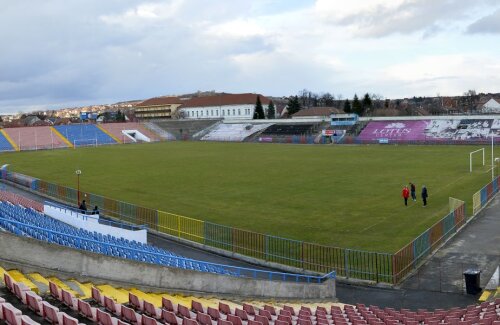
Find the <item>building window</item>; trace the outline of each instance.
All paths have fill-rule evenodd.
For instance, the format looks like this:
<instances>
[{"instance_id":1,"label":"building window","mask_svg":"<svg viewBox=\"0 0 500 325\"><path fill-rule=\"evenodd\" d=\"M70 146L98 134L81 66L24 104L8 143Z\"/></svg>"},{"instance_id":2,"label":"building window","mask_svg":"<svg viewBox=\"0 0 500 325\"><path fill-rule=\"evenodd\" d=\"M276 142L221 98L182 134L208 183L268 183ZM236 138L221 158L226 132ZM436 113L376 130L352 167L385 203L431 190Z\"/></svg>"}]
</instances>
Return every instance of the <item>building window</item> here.
<instances>
[{"instance_id":1,"label":"building window","mask_svg":"<svg viewBox=\"0 0 500 325\"><path fill-rule=\"evenodd\" d=\"M227 113L227 115L230 116L230 110L228 108Z\"/></svg>"},{"instance_id":2,"label":"building window","mask_svg":"<svg viewBox=\"0 0 500 325\"><path fill-rule=\"evenodd\" d=\"M217 109L216 112L216 116L220 115L219 114Z\"/></svg>"},{"instance_id":3,"label":"building window","mask_svg":"<svg viewBox=\"0 0 500 325\"><path fill-rule=\"evenodd\" d=\"M233 115L235 115L235 111L236 112L234 108L233 110Z\"/></svg>"},{"instance_id":4,"label":"building window","mask_svg":"<svg viewBox=\"0 0 500 325\"><path fill-rule=\"evenodd\" d=\"M238 109L238 115L241 115L241 111L242 110Z\"/></svg>"},{"instance_id":5,"label":"building window","mask_svg":"<svg viewBox=\"0 0 500 325\"><path fill-rule=\"evenodd\" d=\"M200 114L201 117L203 117L203 111L201 111Z\"/></svg>"}]
</instances>

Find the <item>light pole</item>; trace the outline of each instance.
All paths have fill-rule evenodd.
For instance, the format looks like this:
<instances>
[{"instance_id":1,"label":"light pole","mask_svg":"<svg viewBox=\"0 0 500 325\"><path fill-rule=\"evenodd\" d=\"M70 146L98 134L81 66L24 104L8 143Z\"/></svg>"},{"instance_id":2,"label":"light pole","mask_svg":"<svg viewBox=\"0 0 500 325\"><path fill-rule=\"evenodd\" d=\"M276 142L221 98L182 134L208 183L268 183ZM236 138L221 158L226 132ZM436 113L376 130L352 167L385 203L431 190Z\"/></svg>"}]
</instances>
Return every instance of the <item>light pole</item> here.
<instances>
[{"instance_id":1,"label":"light pole","mask_svg":"<svg viewBox=\"0 0 500 325\"><path fill-rule=\"evenodd\" d=\"M82 170L76 170L75 172L77 176L77 204L80 205L80 176L82 172L80 171Z\"/></svg>"}]
</instances>

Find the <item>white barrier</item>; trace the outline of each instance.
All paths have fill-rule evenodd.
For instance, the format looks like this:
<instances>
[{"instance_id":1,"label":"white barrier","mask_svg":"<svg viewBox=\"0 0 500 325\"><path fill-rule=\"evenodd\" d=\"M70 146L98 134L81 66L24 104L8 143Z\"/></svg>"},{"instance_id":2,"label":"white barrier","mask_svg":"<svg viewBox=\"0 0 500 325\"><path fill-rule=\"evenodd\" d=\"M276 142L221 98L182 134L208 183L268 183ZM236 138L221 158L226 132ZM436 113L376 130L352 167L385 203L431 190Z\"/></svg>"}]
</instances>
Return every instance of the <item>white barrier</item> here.
<instances>
[{"instance_id":1,"label":"white barrier","mask_svg":"<svg viewBox=\"0 0 500 325\"><path fill-rule=\"evenodd\" d=\"M110 235L119 238L123 238L128 240L140 242L146 244L147 242L147 230L145 229L131 230L107 225L99 223L99 215L88 215L79 213L74 210L45 203L44 206L44 214L50 217L70 225L74 227L79 228L93 232L94 231L106 235Z\"/></svg>"}]
</instances>

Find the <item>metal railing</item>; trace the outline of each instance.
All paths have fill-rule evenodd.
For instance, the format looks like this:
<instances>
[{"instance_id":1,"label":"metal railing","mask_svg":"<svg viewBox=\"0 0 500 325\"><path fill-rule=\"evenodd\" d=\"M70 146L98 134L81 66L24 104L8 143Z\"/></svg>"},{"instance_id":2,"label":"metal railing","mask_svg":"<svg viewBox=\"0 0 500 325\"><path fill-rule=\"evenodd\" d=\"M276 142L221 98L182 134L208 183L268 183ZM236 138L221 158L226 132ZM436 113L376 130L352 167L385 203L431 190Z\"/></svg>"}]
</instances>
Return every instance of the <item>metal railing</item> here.
<instances>
[{"instance_id":1,"label":"metal railing","mask_svg":"<svg viewBox=\"0 0 500 325\"><path fill-rule=\"evenodd\" d=\"M72 235L52 230L5 218L0 210L0 224L5 223L16 225L21 231L26 232L26 228L32 229L44 234L45 237L53 239L55 234L60 238L73 239L73 243L74 248L87 251L93 251L84 248L83 244L87 244L91 243L104 248L103 252L107 251L107 248L114 248L126 250L131 252L144 254L149 256L153 256L159 259L164 258L178 262L182 264L207 268L209 270L211 266L213 271L202 271L209 273L222 273L218 271L225 270L224 275L257 279L261 279L279 281L287 281L313 283L321 283L328 279L336 278L335 270L321 276L317 276L301 274L280 272L233 266L202 261L144 250L95 240ZM47 240L48 242L56 243L58 242Z\"/></svg>"},{"instance_id":2,"label":"metal railing","mask_svg":"<svg viewBox=\"0 0 500 325\"><path fill-rule=\"evenodd\" d=\"M375 252L329 246L284 238L226 226L131 204L86 192L80 192L86 195L87 202L91 205L98 205L106 215L124 221L136 224L143 224L153 230L186 240L212 247L266 261L320 273L325 273L335 270L337 275L357 279L389 283L398 283L426 257L451 236L464 224L466 219L465 204L454 206L451 212L396 253ZM59 199L64 202L77 202L77 190L33 178L29 181L27 176L11 172L2 173L3 178L29 188L42 194ZM480 198L480 205L484 206L492 195L498 191L498 178L474 195Z\"/></svg>"}]
</instances>

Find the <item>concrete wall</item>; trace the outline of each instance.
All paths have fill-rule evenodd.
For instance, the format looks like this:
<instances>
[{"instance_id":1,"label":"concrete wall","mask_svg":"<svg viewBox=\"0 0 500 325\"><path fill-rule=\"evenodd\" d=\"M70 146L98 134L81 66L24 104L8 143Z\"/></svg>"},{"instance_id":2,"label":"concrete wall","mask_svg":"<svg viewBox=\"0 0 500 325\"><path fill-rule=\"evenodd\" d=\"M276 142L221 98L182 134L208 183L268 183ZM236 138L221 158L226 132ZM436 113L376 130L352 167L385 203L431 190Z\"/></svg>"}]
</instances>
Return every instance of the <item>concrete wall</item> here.
<instances>
[{"instance_id":1,"label":"concrete wall","mask_svg":"<svg viewBox=\"0 0 500 325\"><path fill-rule=\"evenodd\" d=\"M52 269L58 272L70 273L76 278L82 277L104 281L126 283L129 287L140 286L171 290L220 294L243 297L278 298L310 300L335 298L335 280L331 279L321 284L286 282L239 278L166 267L116 258L42 242L31 238L19 237L12 234L0 231L0 245L1 259L19 265L22 271L23 266L32 270L43 270Z\"/></svg>"},{"instance_id":2,"label":"concrete wall","mask_svg":"<svg viewBox=\"0 0 500 325\"><path fill-rule=\"evenodd\" d=\"M118 238L122 238L133 241L137 241L146 244L147 242L147 229L135 230L130 230L102 224L99 224L99 215L87 215L78 213L74 211L61 208L46 204L44 204L44 214L45 214L55 219L70 225L74 227L79 228L93 232L95 231L104 235L110 235Z\"/></svg>"}]
</instances>

